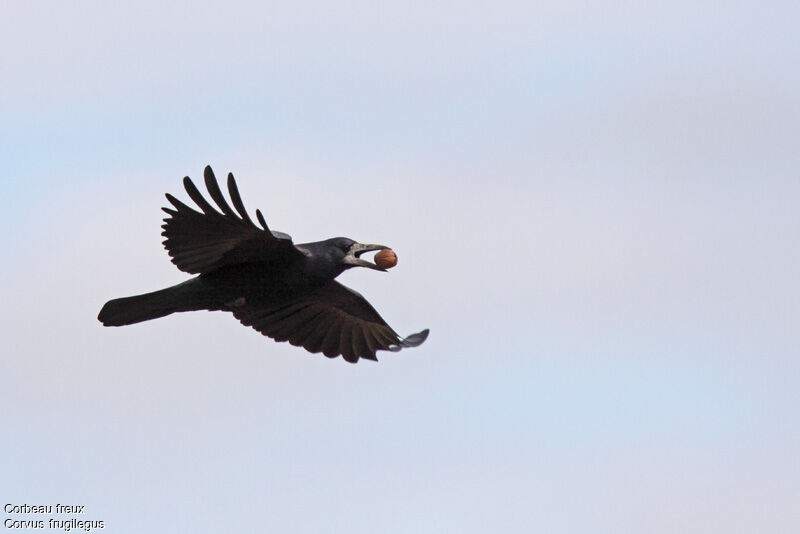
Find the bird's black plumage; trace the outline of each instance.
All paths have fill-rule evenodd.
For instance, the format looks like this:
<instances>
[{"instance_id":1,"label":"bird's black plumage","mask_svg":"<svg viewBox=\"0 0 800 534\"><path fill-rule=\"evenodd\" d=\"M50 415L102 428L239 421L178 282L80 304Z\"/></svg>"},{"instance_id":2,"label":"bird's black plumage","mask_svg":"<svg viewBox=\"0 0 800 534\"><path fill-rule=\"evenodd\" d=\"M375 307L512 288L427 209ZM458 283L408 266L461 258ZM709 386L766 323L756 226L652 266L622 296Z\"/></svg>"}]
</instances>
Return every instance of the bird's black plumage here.
<instances>
[{"instance_id":1,"label":"bird's black plumage","mask_svg":"<svg viewBox=\"0 0 800 534\"><path fill-rule=\"evenodd\" d=\"M247 214L232 173L228 175L227 185L233 208L228 204L210 167L206 167L204 177L207 190L217 209L205 199L189 177L184 178L184 188L201 211L196 211L171 195L165 195L172 208L161 208L168 214L163 226L164 245L174 263L180 270L197 276L178 285L147 294L111 300L104 305L97 318L106 326L120 326L162 317L175 312L203 310L229 311L242 323L278 341L288 341L313 353L321 352L330 358L340 355L350 363L362 358L375 360L377 350L398 351L402 348L418 346L427 339L428 329L402 339L360 294L335 281L336 277L349 267L362 266L377 270L385 270L359 257L365 252L387 248L380 245L363 245L347 238L334 238L318 242L294 245L289 235L269 229L261 212L256 210L260 229Z\"/></svg>"}]
</instances>

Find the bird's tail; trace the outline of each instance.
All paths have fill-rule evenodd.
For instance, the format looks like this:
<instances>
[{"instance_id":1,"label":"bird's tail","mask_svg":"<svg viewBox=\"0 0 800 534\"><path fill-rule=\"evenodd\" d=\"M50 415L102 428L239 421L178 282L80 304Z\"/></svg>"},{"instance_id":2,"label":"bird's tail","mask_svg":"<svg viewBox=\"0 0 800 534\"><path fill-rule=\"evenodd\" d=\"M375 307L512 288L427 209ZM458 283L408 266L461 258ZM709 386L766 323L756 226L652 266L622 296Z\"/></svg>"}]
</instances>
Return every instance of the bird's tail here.
<instances>
[{"instance_id":1,"label":"bird's tail","mask_svg":"<svg viewBox=\"0 0 800 534\"><path fill-rule=\"evenodd\" d=\"M98 316L98 320L105 326L123 326L166 316L175 312L206 309L197 286L197 279L193 279L181 284L146 294L109 300L103 307Z\"/></svg>"}]
</instances>

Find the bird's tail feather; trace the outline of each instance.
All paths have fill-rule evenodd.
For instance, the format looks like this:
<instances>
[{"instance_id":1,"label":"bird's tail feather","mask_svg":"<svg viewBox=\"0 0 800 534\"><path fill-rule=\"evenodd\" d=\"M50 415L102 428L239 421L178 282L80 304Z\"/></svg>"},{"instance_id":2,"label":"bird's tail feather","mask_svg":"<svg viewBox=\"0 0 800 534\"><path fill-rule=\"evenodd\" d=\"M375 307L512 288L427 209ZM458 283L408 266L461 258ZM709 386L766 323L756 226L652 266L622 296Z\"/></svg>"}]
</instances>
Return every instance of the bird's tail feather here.
<instances>
[{"instance_id":1,"label":"bird's tail feather","mask_svg":"<svg viewBox=\"0 0 800 534\"><path fill-rule=\"evenodd\" d=\"M203 309L205 307L198 299L198 293L193 285L196 280L190 280L181 284L146 294L109 300L103 307L98 316L98 320L105 326L123 326L166 316L175 312Z\"/></svg>"}]
</instances>

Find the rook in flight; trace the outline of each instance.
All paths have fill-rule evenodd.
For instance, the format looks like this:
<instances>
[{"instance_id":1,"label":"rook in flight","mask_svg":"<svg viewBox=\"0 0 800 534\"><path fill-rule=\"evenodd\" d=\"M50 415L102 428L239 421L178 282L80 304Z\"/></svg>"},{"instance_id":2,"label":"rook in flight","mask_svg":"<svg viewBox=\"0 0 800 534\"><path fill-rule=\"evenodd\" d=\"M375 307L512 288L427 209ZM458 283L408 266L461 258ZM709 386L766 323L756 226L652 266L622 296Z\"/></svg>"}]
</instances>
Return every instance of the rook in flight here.
<instances>
[{"instance_id":1,"label":"rook in flight","mask_svg":"<svg viewBox=\"0 0 800 534\"><path fill-rule=\"evenodd\" d=\"M232 174L228 175L228 189L233 208L227 202L210 167L205 167L204 179L209 194L219 211L204 198L189 177L184 178L185 190L202 211L196 211L171 195L165 195L173 208L162 208L168 215L163 226L164 245L176 266L183 271L197 276L180 284L147 294L111 300L104 305L97 318L106 326L122 326L165 316L175 312L205 310L230 312L242 323L279 342L286 341L314 353L320 352L331 358L340 355L349 362L355 363L360 358L375 360L377 350L397 351L422 344L428 336L427 329L402 339L360 294L334 280L345 270L359 266L381 271L386 269L361 258L362 254L388 248L381 245L364 244L342 237L295 245L289 235L269 229L261 212L255 210L261 229L248 217Z\"/></svg>"}]
</instances>

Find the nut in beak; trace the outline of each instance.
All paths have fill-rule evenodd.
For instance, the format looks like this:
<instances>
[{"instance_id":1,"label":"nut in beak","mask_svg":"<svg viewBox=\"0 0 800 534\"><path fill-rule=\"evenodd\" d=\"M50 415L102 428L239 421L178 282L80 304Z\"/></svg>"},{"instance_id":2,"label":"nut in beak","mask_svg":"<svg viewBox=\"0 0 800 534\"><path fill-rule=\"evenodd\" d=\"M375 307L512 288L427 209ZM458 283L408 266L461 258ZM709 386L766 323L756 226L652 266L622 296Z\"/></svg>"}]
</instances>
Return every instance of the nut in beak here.
<instances>
[{"instance_id":1,"label":"nut in beak","mask_svg":"<svg viewBox=\"0 0 800 534\"><path fill-rule=\"evenodd\" d=\"M377 266L384 269L388 269L393 267L397 265L397 257L395 253L392 249L384 248L386 249L381 250L375 255L374 260Z\"/></svg>"},{"instance_id":2,"label":"nut in beak","mask_svg":"<svg viewBox=\"0 0 800 534\"><path fill-rule=\"evenodd\" d=\"M386 271L386 268L379 265L360 258L360 256L366 252L387 249L388 247L382 245L354 243L348 251L343 260L343 264L366 267L375 270Z\"/></svg>"}]
</instances>

